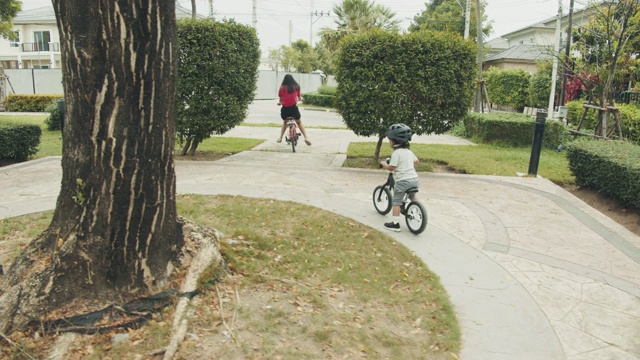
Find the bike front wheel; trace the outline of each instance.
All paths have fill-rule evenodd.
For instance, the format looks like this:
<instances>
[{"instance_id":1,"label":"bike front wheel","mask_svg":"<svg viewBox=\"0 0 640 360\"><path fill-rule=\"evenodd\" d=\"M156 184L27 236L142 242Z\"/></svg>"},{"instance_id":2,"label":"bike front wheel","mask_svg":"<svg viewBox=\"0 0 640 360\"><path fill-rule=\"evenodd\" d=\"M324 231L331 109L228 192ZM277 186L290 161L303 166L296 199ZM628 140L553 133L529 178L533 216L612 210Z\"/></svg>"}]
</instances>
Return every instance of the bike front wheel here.
<instances>
[{"instance_id":1,"label":"bike front wheel","mask_svg":"<svg viewBox=\"0 0 640 360\"><path fill-rule=\"evenodd\" d=\"M392 205L392 196L390 191L387 187L383 185L379 185L374 189L373 196L373 203L376 211L382 215L386 215L391 211Z\"/></svg>"},{"instance_id":2,"label":"bike front wheel","mask_svg":"<svg viewBox=\"0 0 640 360\"><path fill-rule=\"evenodd\" d=\"M417 201L411 201L406 207L405 218L407 226L413 234L418 234L422 233L425 229L427 225L428 221L428 217L427 212L423 205Z\"/></svg>"}]
</instances>

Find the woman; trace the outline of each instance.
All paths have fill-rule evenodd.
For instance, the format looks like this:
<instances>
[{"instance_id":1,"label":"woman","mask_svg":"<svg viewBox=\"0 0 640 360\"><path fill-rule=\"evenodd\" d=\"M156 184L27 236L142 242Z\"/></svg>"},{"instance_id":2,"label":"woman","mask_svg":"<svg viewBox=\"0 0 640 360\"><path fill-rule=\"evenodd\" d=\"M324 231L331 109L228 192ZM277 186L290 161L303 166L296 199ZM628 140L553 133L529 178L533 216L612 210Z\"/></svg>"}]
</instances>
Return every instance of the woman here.
<instances>
[{"instance_id":1,"label":"woman","mask_svg":"<svg viewBox=\"0 0 640 360\"><path fill-rule=\"evenodd\" d=\"M299 84L295 81L292 75L286 74L281 85L278 92L279 100L279 104L282 105L281 110L281 118L283 122L281 129L279 138L277 140L278 143L282 142L282 138L286 129L286 119L290 117L294 118L298 127L303 135L307 145L311 145L311 143L308 139L305 129L301 122L301 117L300 112L297 106L298 101L302 100Z\"/></svg>"}]
</instances>

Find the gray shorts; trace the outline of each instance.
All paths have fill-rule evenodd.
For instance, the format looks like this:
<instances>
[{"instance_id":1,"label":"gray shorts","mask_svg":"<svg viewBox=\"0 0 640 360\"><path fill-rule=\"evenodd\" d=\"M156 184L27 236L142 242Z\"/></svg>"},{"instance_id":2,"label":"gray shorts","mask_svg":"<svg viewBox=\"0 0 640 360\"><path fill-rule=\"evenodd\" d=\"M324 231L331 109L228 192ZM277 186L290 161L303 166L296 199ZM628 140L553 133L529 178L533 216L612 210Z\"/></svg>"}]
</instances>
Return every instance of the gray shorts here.
<instances>
[{"instance_id":1,"label":"gray shorts","mask_svg":"<svg viewBox=\"0 0 640 360\"><path fill-rule=\"evenodd\" d=\"M395 182L393 198L392 204L395 206L400 204L401 206L404 195L408 189L413 188L419 188L419 178L411 178L413 179L408 179Z\"/></svg>"}]
</instances>

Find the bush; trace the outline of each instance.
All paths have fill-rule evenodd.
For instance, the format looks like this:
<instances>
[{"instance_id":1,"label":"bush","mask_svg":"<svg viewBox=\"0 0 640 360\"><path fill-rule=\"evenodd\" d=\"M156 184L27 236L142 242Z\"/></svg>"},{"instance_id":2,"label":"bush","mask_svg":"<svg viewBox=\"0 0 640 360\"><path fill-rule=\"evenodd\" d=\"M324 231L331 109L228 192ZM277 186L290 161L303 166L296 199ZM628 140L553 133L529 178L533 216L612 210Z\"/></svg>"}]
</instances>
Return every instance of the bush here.
<instances>
[{"instance_id":1,"label":"bush","mask_svg":"<svg viewBox=\"0 0 640 360\"><path fill-rule=\"evenodd\" d=\"M622 119L621 123L624 138L629 140L633 142L638 145L640 145L640 108L635 104L618 104L617 107L619 108Z\"/></svg>"},{"instance_id":2,"label":"bush","mask_svg":"<svg viewBox=\"0 0 640 360\"><path fill-rule=\"evenodd\" d=\"M521 146L531 146L533 141L535 126L535 120L529 116L515 113L493 113L483 114L469 113L464 117L465 137L472 138L483 143L495 143L518 147ZM561 122L555 121L546 121L542 142L543 147L554 149L565 141L567 134L567 128Z\"/></svg>"},{"instance_id":3,"label":"bush","mask_svg":"<svg viewBox=\"0 0 640 360\"><path fill-rule=\"evenodd\" d=\"M176 85L176 132L180 139L187 140L187 144L191 144L191 151L195 151L197 144L215 134L223 134L241 123L246 118L248 105L254 98L257 80L260 57L259 40L255 30L249 26L237 23L233 20L215 21L208 19L184 19L177 22L178 44L178 71Z\"/></svg>"},{"instance_id":4,"label":"bush","mask_svg":"<svg viewBox=\"0 0 640 360\"><path fill-rule=\"evenodd\" d=\"M319 93L325 95L330 95L335 96L337 93L337 88L336 86L332 86L324 85L320 87L319 87L317 91Z\"/></svg>"},{"instance_id":5,"label":"bush","mask_svg":"<svg viewBox=\"0 0 640 360\"><path fill-rule=\"evenodd\" d=\"M530 75L522 69L505 69L503 70L492 67L485 74L484 72L487 86L487 90L490 95L490 101L495 104L512 106L521 111L527 103L529 98L529 93Z\"/></svg>"},{"instance_id":6,"label":"bush","mask_svg":"<svg viewBox=\"0 0 640 360\"><path fill-rule=\"evenodd\" d=\"M331 95L327 95L318 93L308 93L303 95L305 105L306 104L321 106L328 107L335 107L335 96Z\"/></svg>"},{"instance_id":7,"label":"bush","mask_svg":"<svg viewBox=\"0 0 640 360\"><path fill-rule=\"evenodd\" d=\"M61 130L61 119L62 115L58 105L57 99L56 101L52 103L44 110L50 114L44 121L49 131L54 131Z\"/></svg>"},{"instance_id":8,"label":"bush","mask_svg":"<svg viewBox=\"0 0 640 360\"><path fill-rule=\"evenodd\" d=\"M551 88L552 65L551 61L541 61L536 64L538 71L530 77L528 93L529 94L528 105L537 108L546 108L549 102L549 96Z\"/></svg>"},{"instance_id":9,"label":"bush","mask_svg":"<svg viewBox=\"0 0 640 360\"><path fill-rule=\"evenodd\" d=\"M603 194L618 200L623 203L640 208L640 146L621 141L582 139L573 142L567 146L567 153L570 168L576 178L576 184L591 188Z\"/></svg>"},{"instance_id":10,"label":"bush","mask_svg":"<svg viewBox=\"0 0 640 360\"><path fill-rule=\"evenodd\" d=\"M64 96L61 94L44 94L42 95L12 94L7 96L7 99L5 105L6 111L17 112L45 112L47 107L54 101Z\"/></svg>"},{"instance_id":11,"label":"bush","mask_svg":"<svg viewBox=\"0 0 640 360\"><path fill-rule=\"evenodd\" d=\"M567 108L567 118L568 123L574 127L577 127L584 112L583 100L574 100L566 104ZM597 110L590 109L587 113L584 121L580 129L595 129L597 118Z\"/></svg>"},{"instance_id":12,"label":"bush","mask_svg":"<svg viewBox=\"0 0 640 360\"><path fill-rule=\"evenodd\" d=\"M0 125L0 159L5 160L20 161L24 161L37 152L40 141L42 130L39 126L35 125L1 124Z\"/></svg>"}]
</instances>

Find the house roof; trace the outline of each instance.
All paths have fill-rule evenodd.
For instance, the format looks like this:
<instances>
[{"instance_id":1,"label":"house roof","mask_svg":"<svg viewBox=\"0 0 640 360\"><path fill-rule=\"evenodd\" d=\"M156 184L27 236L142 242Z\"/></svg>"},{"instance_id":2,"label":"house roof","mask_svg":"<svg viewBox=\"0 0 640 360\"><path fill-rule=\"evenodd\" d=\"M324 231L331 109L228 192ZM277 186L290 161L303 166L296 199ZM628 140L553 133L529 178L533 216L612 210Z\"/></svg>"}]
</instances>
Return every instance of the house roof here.
<instances>
[{"instance_id":1,"label":"house roof","mask_svg":"<svg viewBox=\"0 0 640 360\"><path fill-rule=\"evenodd\" d=\"M55 23L56 20L54 11L53 6L46 6L48 7L43 7L19 12L13 20L13 24L22 24L29 23L27 24L40 23Z\"/></svg>"},{"instance_id":2,"label":"house roof","mask_svg":"<svg viewBox=\"0 0 640 360\"><path fill-rule=\"evenodd\" d=\"M519 33L524 32L530 31L532 29L546 30L555 31L556 24L557 20L557 16L554 16L538 22L518 29L508 33L498 36L498 38L509 38ZM590 16L590 15L597 10L589 6L587 6L580 9L574 9L572 16L574 19L578 17ZM567 21L569 16L568 12L562 15L562 19L563 23Z\"/></svg>"},{"instance_id":3,"label":"house roof","mask_svg":"<svg viewBox=\"0 0 640 360\"><path fill-rule=\"evenodd\" d=\"M13 20L12 22L17 25L24 24L51 23L55 23L56 19L53 5L44 7L27 10L19 12ZM176 3L176 18L180 19L183 18L191 18L192 14L191 9L186 8ZM205 18L205 16L198 14L198 18Z\"/></svg>"},{"instance_id":4,"label":"house roof","mask_svg":"<svg viewBox=\"0 0 640 360\"><path fill-rule=\"evenodd\" d=\"M501 60L517 60L534 61L552 58L548 48L537 45L530 45L518 44L498 53L487 56L485 62Z\"/></svg>"}]
</instances>

